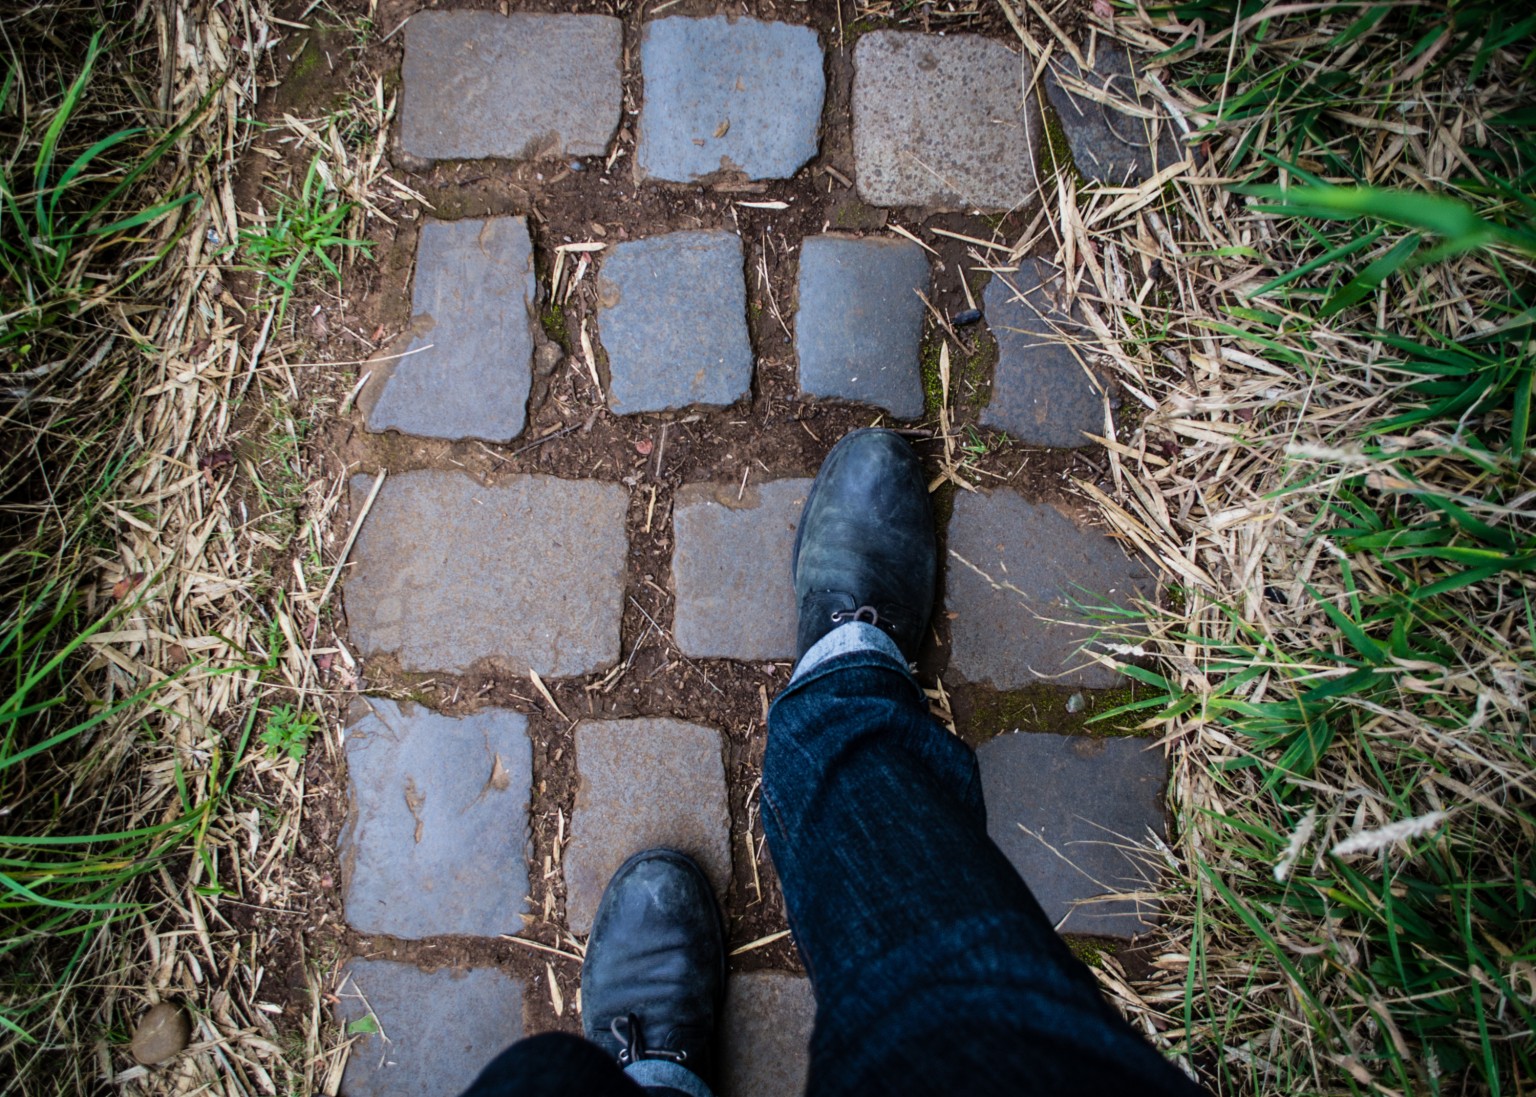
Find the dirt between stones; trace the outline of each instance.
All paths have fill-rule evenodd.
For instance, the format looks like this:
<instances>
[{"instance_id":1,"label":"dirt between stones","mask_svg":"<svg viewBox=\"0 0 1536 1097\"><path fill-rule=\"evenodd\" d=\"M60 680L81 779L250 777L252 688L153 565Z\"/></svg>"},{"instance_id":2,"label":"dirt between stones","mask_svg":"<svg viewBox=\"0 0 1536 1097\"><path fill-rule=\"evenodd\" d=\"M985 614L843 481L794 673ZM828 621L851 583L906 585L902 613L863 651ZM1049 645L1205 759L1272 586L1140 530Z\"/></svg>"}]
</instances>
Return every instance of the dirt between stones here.
<instances>
[{"instance_id":1,"label":"dirt between stones","mask_svg":"<svg viewBox=\"0 0 1536 1097\"><path fill-rule=\"evenodd\" d=\"M546 334L568 350L584 324L596 345L595 279L590 272L558 311L547 300L555 246L576 240L613 242L677 230L722 227L738 232L745 248L754 377L750 398L730 408L618 417L608 412L589 374L569 357L533 385L525 434L507 446L367 434L356 418L334 415L366 365L303 370L303 399L320 420L310 454L312 473L331 483L353 471L457 468L486 483L520 472L623 482L631 491L621 673L545 682L561 711L573 720L668 714L722 731L732 820L734 876L725 901L731 947L751 944L787 928L757 809L767 702L787 682L790 665L686 660L662 637L672 626L671 511L677 488L697 481L739 485L814 474L829 447L848 430L884 422L875 409L804 399L797 392L791 332L797 243L823 230L870 232L898 222L933 248L933 310L946 318L971 306L960 278L978 301L985 281L961 242L931 232L935 227L1010 243L1022 234L1035 209L999 219L864 205L851 186L850 57L858 33L889 26L1013 36L996 8L958 18L867 19L824 0L796 3L749 0L726 11L814 26L826 50L828 87L820 154L789 181L637 185L630 174L640 79L626 76L624 119L614 147L623 153L609 174L602 159L517 163L495 160L416 167L396 161L390 175L427 198L430 210L381 186L365 232L374 243L373 261L353 259L341 296L328 284L299 292L289 308L310 361L359 360L382 353L410 322L410 278L421 219L526 215L533 240ZM307 761L304 821L289 870L300 910L232 906L232 920L260 932L262 958L287 987L282 1025L308 1024L312 970L324 981L347 956L399 959L428 967L495 964L526 980L530 1028L577 1030L578 960L505 940L447 937L418 942L359 935L344 926L335 843L346 818L344 759L317 751ZM326 670L343 712L348 688L421 703L451 716L494 705L527 713L533 746L530 864L531 920L522 935L570 955L572 943L556 928L564 910L560 836L568 837L577 777L572 764L572 723L551 711L529 679L481 668L457 676L406 673L390 658L375 658L349 687ZM350 26L315 23L280 47L287 70L259 112L265 121L323 116L381 80L387 97L398 89L403 36L384 38L420 6L410 0L382 0L368 44L359 47ZM1101 450L1063 451L1024 446L974 422L987 397L986 376L964 364L989 361L991 338L978 326L954 329L951 351L959 420L977 450L967 475L986 487L1008 485L1030 499L1084 515L1083 500L1067 491L1073 477L1099 481L1105 472ZM248 213L269 184L284 190L307 169L309 154L268 135L248 162L237 193ZM532 1L454 3L453 8L614 13L625 21L626 71L631 71L644 12L626 3ZM961 689L955 697L961 735L973 744L1008 728L973 723L971 714L998 711L985 690ZM792 941L785 936L733 958L737 970L800 968ZM941 602L920 666L929 683L947 662L948 626ZM932 473L941 447L932 417L908 432ZM719 14L706 0L680 0L666 7L669 15ZM367 14L360 1L329 6L348 25ZM772 211L742 206L740 200L786 202L788 209ZM548 978L558 979L565 1008L556 1015ZM255 286L246 281L230 288L246 304ZM948 487L936 499L946 517ZM343 535L351 515L334 519Z\"/></svg>"}]
</instances>

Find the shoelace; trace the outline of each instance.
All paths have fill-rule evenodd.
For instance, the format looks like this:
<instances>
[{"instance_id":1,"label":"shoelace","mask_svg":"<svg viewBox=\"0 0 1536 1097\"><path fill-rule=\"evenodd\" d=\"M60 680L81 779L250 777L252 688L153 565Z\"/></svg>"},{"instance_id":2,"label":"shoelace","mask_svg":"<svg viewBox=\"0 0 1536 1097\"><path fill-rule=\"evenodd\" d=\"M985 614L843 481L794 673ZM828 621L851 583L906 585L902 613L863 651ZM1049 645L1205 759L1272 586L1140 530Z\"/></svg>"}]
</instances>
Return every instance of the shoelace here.
<instances>
[{"instance_id":1,"label":"shoelace","mask_svg":"<svg viewBox=\"0 0 1536 1097\"><path fill-rule=\"evenodd\" d=\"M615 1017L610 1025L610 1030L615 1039L624 1045L619 1054L620 1065L629 1065L644 1059L665 1059L681 1064L687 1061L687 1051L662 1048L649 1048L645 1046L639 1019L636 1014L631 1013L624 1016ZM628 1033L620 1030L622 1024Z\"/></svg>"},{"instance_id":2,"label":"shoelace","mask_svg":"<svg viewBox=\"0 0 1536 1097\"><path fill-rule=\"evenodd\" d=\"M868 605L863 605L852 611L839 610L831 612L830 619L835 623L843 623L851 621L857 621L867 623L879 627L881 624L879 612L873 607Z\"/></svg>"}]
</instances>

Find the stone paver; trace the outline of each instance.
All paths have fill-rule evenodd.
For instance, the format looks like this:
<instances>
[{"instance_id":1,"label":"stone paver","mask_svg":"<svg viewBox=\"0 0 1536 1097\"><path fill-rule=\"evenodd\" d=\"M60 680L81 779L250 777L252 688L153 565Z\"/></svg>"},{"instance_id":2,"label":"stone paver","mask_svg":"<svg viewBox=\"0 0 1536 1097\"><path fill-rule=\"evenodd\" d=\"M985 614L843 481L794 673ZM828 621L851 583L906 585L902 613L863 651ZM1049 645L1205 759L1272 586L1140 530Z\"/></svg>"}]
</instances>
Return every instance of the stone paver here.
<instances>
[{"instance_id":1,"label":"stone paver","mask_svg":"<svg viewBox=\"0 0 1536 1097\"><path fill-rule=\"evenodd\" d=\"M615 245L604 260L598 277L598 328L610 369L609 407L621 414L680 408L693 404L730 405L750 391L753 358L746 325L746 304L742 244L733 232L712 230L673 233Z\"/></svg>"},{"instance_id":2,"label":"stone paver","mask_svg":"<svg viewBox=\"0 0 1536 1097\"><path fill-rule=\"evenodd\" d=\"M1165 115L1158 123L1155 165L1151 121L1133 116L1063 85L1062 76L1069 82L1079 82L1115 98L1152 110L1156 103L1137 94L1132 63L1125 47L1100 39L1094 55L1092 69L1085 73L1070 55L1057 53L1048 69L1044 82L1048 97L1059 117L1077 169L1087 179L1114 185L1138 183L1184 158Z\"/></svg>"},{"instance_id":3,"label":"stone paver","mask_svg":"<svg viewBox=\"0 0 1536 1097\"><path fill-rule=\"evenodd\" d=\"M713 729L665 717L582 723L575 731L575 763L579 778L571 824L571 839L563 858L567 895L567 924L574 933L588 933L604 888L615 871L632 854L658 845L678 850L698 860L722 897L730 880L729 813L720 733Z\"/></svg>"},{"instance_id":4,"label":"stone paver","mask_svg":"<svg viewBox=\"0 0 1536 1097\"><path fill-rule=\"evenodd\" d=\"M342 971L335 1011L340 1024L368 1027L370 1014L377 1032L361 1035L351 1047L340 1090L347 1097L435 1097L462 1092L496 1055L525 1034L522 983L493 968L424 972L408 963L353 958Z\"/></svg>"},{"instance_id":5,"label":"stone paver","mask_svg":"<svg viewBox=\"0 0 1536 1097\"><path fill-rule=\"evenodd\" d=\"M397 430L412 435L451 439L474 438L495 442L512 440L524 429L532 366L535 282L532 248L524 217L424 223L418 245L410 330L390 348L388 356L369 365L373 375L358 397L369 431Z\"/></svg>"},{"instance_id":6,"label":"stone paver","mask_svg":"<svg viewBox=\"0 0 1536 1097\"><path fill-rule=\"evenodd\" d=\"M1022 90L1032 84L1026 62L1001 42L967 34L937 36L895 31L874 31L860 37L854 51L855 72L852 97L854 153L858 192L872 205L1004 210L1026 205L1037 193L1036 163L1041 131L1038 109L1025 101Z\"/></svg>"},{"instance_id":7,"label":"stone paver","mask_svg":"<svg viewBox=\"0 0 1536 1097\"><path fill-rule=\"evenodd\" d=\"M1105 435L1104 384L1090 376L1087 366L1096 349L1080 341L1086 333L1063 300L1063 280L1057 268L1036 259L1023 259L1016 273L993 276L983 293L986 321L999 347L990 402L981 412L981 423L1000 428L1028 444L1062 447L1079 447L1093 444L1086 434Z\"/></svg>"},{"instance_id":8,"label":"stone paver","mask_svg":"<svg viewBox=\"0 0 1536 1097\"><path fill-rule=\"evenodd\" d=\"M645 92L638 127L637 161L640 175L687 183L720 172L741 172L751 179L788 178L817 152L817 135L825 88L822 56L815 32L809 27L721 15L702 19L670 17L646 23L639 52Z\"/></svg>"},{"instance_id":9,"label":"stone paver","mask_svg":"<svg viewBox=\"0 0 1536 1097\"><path fill-rule=\"evenodd\" d=\"M412 704L402 706L381 697L355 701L345 743L350 785L350 815L340 843L345 916L356 930L410 939L449 934L489 936L517 931L528 888L526 861L531 778L531 748L523 714L493 708L462 718L449 718Z\"/></svg>"},{"instance_id":10,"label":"stone paver","mask_svg":"<svg viewBox=\"0 0 1536 1097\"><path fill-rule=\"evenodd\" d=\"M449 11L421 11L412 16L405 32L400 131L403 152L422 159L472 159L496 157L526 160L565 156L602 155L620 122L622 23L610 16Z\"/></svg>"},{"instance_id":11,"label":"stone paver","mask_svg":"<svg viewBox=\"0 0 1536 1097\"><path fill-rule=\"evenodd\" d=\"M732 976L729 985L722 1028L722 1097L783 1097L804 1092L809 1064L809 1043L815 1021L815 1001L809 978L778 972L761 972Z\"/></svg>"},{"instance_id":12,"label":"stone paver","mask_svg":"<svg viewBox=\"0 0 1536 1097\"><path fill-rule=\"evenodd\" d=\"M676 594L673 634L680 649L688 656L760 661L794 657L797 613L790 577L790 560L800 514L812 480L791 479L746 485L688 485L677 493L674 509L673 579Z\"/></svg>"},{"instance_id":13,"label":"stone paver","mask_svg":"<svg viewBox=\"0 0 1536 1097\"><path fill-rule=\"evenodd\" d=\"M1146 901L1120 900L1073 907L1074 902L1110 893L1139 891L1155 881L1154 855L1125 847L1148 845L1147 831L1166 837L1162 801L1168 771L1161 750L1145 740L1021 733L1002 735L981 745L978 756L990 836L1016 867L1047 914L1064 932L1129 937L1151 927L1155 912Z\"/></svg>"},{"instance_id":14,"label":"stone paver","mask_svg":"<svg viewBox=\"0 0 1536 1097\"><path fill-rule=\"evenodd\" d=\"M915 418L923 414L924 396L919 361L924 309L920 294L929 290L929 267L923 249L909 241L892 237L859 237L829 234L805 239L800 253L795 338L801 390L815 396L834 397L881 406L899 418Z\"/></svg>"},{"instance_id":15,"label":"stone paver","mask_svg":"<svg viewBox=\"0 0 1536 1097\"><path fill-rule=\"evenodd\" d=\"M1075 652L1093 630L1066 623L1085 619L1069 602L1128 604L1136 595L1152 593L1152 579L1144 564L1128 557L1119 545L1098 531L1080 528L1050 506L1030 504L1014 492L1004 489L985 493L958 492L949 529L945 598L951 621L951 669L969 682L987 682L1001 689L1017 689L1043 680L1060 685L1112 687L1120 676Z\"/></svg>"},{"instance_id":16,"label":"stone paver","mask_svg":"<svg viewBox=\"0 0 1536 1097\"><path fill-rule=\"evenodd\" d=\"M396 653L404 669L461 672L482 657L514 673L559 677L589 673L618 660L624 590L626 491L618 484L518 475L487 488L459 471L418 470L391 475L379 493L353 549L345 596L351 637L364 654ZM360 475L351 482L354 514L366 497L372 480Z\"/></svg>"}]
</instances>

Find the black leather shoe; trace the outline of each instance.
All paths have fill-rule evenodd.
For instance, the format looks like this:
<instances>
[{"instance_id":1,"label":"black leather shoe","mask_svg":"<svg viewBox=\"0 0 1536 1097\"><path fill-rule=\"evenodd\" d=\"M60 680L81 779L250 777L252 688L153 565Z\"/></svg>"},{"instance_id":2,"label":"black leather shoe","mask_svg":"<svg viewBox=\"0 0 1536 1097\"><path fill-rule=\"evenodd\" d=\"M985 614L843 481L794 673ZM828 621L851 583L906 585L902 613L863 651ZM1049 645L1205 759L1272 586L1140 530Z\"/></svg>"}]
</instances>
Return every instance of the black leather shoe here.
<instances>
[{"instance_id":1,"label":"black leather shoe","mask_svg":"<svg viewBox=\"0 0 1536 1097\"><path fill-rule=\"evenodd\" d=\"M904 438L888 430L865 429L848 434L834 446L823 463L803 509L792 558L792 572L799 613L797 659L836 625L853 620L868 621L891 635L908 661L914 659L932 610L937 570L936 534L926 485L917 457Z\"/></svg>"},{"instance_id":2,"label":"black leather shoe","mask_svg":"<svg viewBox=\"0 0 1536 1097\"><path fill-rule=\"evenodd\" d=\"M651 849L630 857L615 873L601 900L587 944L581 986L584 1034L626 1066L643 1059L664 1059L679 1063L715 1087L715 1035L725 990L726 955L723 925L711 884L697 864L682 854L668 849Z\"/></svg>"}]
</instances>

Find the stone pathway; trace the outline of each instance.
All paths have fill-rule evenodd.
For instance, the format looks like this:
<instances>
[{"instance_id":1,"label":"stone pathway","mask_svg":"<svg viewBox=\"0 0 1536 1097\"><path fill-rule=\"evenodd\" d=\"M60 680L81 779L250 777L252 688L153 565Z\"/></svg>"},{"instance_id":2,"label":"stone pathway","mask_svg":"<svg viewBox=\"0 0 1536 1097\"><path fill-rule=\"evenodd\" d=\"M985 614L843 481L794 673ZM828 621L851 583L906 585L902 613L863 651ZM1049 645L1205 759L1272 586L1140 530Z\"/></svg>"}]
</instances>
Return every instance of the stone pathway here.
<instances>
[{"instance_id":1,"label":"stone pathway","mask_svg":"<svg viewBox=\"0 0 1536 1097\"><path fill-rule=\"evenodd\" d=\"M365 471L351 482L352 514L368 509L344 583L348 630L374 692L356 704L346 734L350 812L339 846L345 912L357 953L339 974L336 1014L355 1038L342 1092L377 1096L454 1091L518 1034L580 1023L576 958L609 874L634 849L664 843L696 855L726 901L737 957L725 1027L724 1097L798 1092L815 1005L786 936L755 805L767 699L786 681L795 635L787 559L811 472L834 440L812 425L822 407L850 422L920 428L935 411L933 300L957 276L933 246L881 228L896 211L911 226L949 210L969 236L991 237L985 215L1029 208L1050 165L1029 67L1007 39L878 29L834 49L829 31L747 18L667 16L628 26L615 17L429 10L405 26L397 162L451 195L464 165L492 174L522 165L613 185L614 201L589 239L553 236L538 199L477 216L425 216L415 239L413 280L395 289L411 318L358 395ZM1151 596L1155 577L1027 472L1092 444L1112 423L1119 403L1060 273L1044 255L997 267L974 292L996 359L971 378L976 438L1023 446L1024 463L975 492L940 490L947 530L944 598L928 666L968 699L956 722L979 752L994 837L1065 931L1124 939L1154 926L1155 911L1137 902L1074 905L1106 891L1141 888L1150 869L1125 847L1162 831L1163 757L1142 739L1061 733L1072 713L1110 708L1126 684L1078 651L1088 606ZM1091 71L1067 63L1042 81L1079 173L1112 183L1149 177L1178 151L1092 96L1093 88L1135 94L1128 59L1103 42ZM741 219L791 207L796 187L842 184L841 222L752 236ZM667 231L627 232L623 194L673 202ZM601 418L620 430L581 467L554 457ZM775 297L768 257L793 264L793 293ZM794 372L787 399L765 399L781 356ZM682 463L744 471L678 481L667 472ZM727 437L705 463L699 425Z\"/></svg>"}]
</instances>

